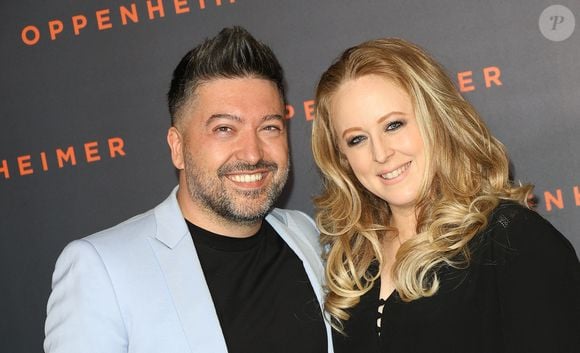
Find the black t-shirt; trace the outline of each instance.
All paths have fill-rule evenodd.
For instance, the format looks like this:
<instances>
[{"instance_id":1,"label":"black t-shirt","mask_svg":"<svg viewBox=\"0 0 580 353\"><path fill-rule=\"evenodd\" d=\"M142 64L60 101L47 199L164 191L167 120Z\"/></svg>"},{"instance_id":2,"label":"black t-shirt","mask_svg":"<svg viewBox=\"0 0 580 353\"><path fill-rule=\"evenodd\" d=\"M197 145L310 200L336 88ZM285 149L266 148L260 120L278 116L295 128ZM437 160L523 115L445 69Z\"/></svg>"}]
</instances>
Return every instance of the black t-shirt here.
<instances>
[{"instance_id":1,"label":"black t-shirt","mask_svg":"<svg viewBox=\"0 0 580 353\"><path fill-rule=\"evenodd\" d=\"M187 222L214 304L229 352L260 353L290 352L313 353L327 352L327 338L320 306L303 266L302 262L268 223L264 222L257 234L247 238L233 238L215 234Z\"/></svg>"},{"instance_id":2,"label":"black t-shirt","mask_svg":"<svg viewBox=\"0 0 580 353\"><path fill-rule=\"evenodd\" d=\"M336 353L357 352L372 353L376 352L485 353L519 352L524 353L565 353L580 352L580 265L573 246L550 224L534 212L512 203L502 203L493 213L488 227L469 243L472 254L471 266L463 270L444 267L438 271L442 285L435 296L404 303L396 291L386 300L382 315L378 314L380 282L376 282L372 289L362 297L360 303L350 310L351 319L344 322L347 337L333 330L334 349ZM377 334L377 320L380 316L381 320L380 334Z\"/></svg>"}]
</instances>

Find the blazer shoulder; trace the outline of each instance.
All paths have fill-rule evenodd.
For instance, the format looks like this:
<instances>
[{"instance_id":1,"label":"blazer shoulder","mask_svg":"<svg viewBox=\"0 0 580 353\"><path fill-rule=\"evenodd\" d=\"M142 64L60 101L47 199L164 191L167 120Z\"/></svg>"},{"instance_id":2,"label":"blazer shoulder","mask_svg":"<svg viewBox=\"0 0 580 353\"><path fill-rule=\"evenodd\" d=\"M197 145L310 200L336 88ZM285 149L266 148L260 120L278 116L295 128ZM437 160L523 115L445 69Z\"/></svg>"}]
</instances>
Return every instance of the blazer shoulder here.
<instances>
[{"instance_id":1,"label":"blazer shoulder","mask_svg":"<svg viewBox=\"0 0 580 353\"><path fill-rule=\"evenodd\" d=\"M114 226L82 238L83 240L92 244L98 251L104 247L123 247L124 244L128 246L137 241L141 241L146 238L155 236L157 228L155 216L153 210L150 210L141 214L137 215Z\"/></svg>"},{"instance_id":2,"label":"blazer shoulder","mask_svg":"<svg viewBox=\"0 0 580 353\"><path fill-rule=\"evenodd\" d=\"M275 208L270 213L268 218L272 217L276 220L282 223L289 228L292 229L305 236L310 242L318 244L319 233L315 224L312 218L304 212L297 210Z\"/></svg>"},{"instance_id":3,"label":"blazer shoulder","mask_svg":"<svg viewBox=\"0 0 580 353\"><path fill-rule=\"evenodd\" d=\"M290 227L295 227L298 229L306 231L312 231L318 233L315 223L311 217L302 211L296 210L275 208L271 211L270 216L274 217L279 221Z\"/></svg>"},{"instance_id":4,"label":"blazer shoulder","mask_svg":"<svg viewBox=\"0 0 580 353\"><path fill-rule=\"evenodd\" d=\"M159 231L168 232L185 227L185 223L183 220L176 197L177 188L176 186L166 199L153 208L126 220L114 226L83 238L91 243L105 243L112 241L117 243L142 238L145 236L155 236ZM178 226L180 220L182 224Z\"/></svg>"}]
</instances>

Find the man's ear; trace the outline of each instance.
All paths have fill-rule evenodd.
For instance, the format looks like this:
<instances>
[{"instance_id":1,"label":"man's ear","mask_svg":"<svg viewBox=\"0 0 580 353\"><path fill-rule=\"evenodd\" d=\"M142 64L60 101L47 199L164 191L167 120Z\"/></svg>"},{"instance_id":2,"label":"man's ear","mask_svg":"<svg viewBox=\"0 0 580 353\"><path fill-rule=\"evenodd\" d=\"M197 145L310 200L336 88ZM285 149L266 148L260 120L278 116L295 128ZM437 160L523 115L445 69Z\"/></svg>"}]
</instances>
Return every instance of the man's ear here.
<instances>
[{"instance_id":1,"label":"man's ear","mask_svg":"<svg viewBox=\"0 0 580 353\"><path fill-rule=\"evenodd\" d=\"M167 141L171 151L171 155L172 161L175 167L179 170L185 169L184 168L183 141L183 137L179 130L173 126L169 128L167 136Z\"/></svg>"}]
</instances>

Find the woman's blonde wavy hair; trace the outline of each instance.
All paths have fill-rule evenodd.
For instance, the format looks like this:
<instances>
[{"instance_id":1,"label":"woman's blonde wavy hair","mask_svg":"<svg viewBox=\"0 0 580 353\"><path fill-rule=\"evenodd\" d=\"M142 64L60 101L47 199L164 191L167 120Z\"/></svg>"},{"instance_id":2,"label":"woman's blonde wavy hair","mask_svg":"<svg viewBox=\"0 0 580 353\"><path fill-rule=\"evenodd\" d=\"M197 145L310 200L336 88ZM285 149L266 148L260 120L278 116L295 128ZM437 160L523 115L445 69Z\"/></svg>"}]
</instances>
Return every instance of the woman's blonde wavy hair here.
<instances>
[{"instance_id":1,"label":"woman's blonde wavy hair","mask_svg":"<svg viewBox=\"0 0 580 353\"><path fill-rule=\"evenodd\" d=\"M503 144L493 137L474 109L459 93L441 65L420 48L402 39L380 39L366 42L346 50L321 77L316 90L316 117L313 122L312 145L314 158L323 176L323 192L314 200L318 211L316 219L325 250L327 295L324 308L331 314L333 325L341 331L342 321L349 318L348 312L373 285L381 271L368 271L373 263L382 264L381 242L388 232L395 235L397 230L390 226L390 211L387 203L365 189L355 176L344 155L340 152L332 121L332 102L334 95L343 83L367 75L377 75L389 80L407 92L411 99L426 151L426 171L416 204L417 234L400 246L392 270L396 290L403 300L410 301L435 294L440 286L436 270L445 264L458 268L469 266L468 242L487 225L487 217L502 199L513 200L524 205L533 186L513 186L509 179L508 158Z\"/></svg>"}]
</instances>

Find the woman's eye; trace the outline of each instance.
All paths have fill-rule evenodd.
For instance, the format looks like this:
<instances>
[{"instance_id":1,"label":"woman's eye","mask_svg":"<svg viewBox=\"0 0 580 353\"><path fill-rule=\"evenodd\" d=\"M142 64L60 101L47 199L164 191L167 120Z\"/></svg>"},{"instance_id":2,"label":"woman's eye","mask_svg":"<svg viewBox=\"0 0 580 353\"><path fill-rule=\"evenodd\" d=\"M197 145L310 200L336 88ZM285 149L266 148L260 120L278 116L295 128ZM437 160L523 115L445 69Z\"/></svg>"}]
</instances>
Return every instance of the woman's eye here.
<instances>
[{"instance_id":1,"label":"woman's eye","mask_svg":"<svg viewBox=\"0 0 580 353\"><path fill-rule=\"evenodd\" d=\"M400 127L404 125L404 122L400 121L392 121L387 124L385 128L385 131L391 131L399 129Z\"/></svg>"},{"instance_id":2,"label":"woman's eye","mask_svg":"<svg viewBox=\"0 0 580 353\"><path fill-rule=\"evenodd\" d=\"M355 136L353 137L348 139L347 142L347 146L353 146L357 145L363 141L364 141L365 137L363 136Z\"/></svg>"}]
</instances>

